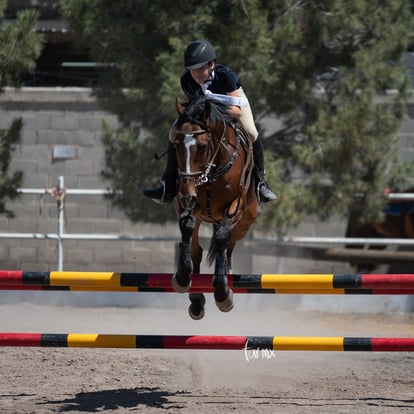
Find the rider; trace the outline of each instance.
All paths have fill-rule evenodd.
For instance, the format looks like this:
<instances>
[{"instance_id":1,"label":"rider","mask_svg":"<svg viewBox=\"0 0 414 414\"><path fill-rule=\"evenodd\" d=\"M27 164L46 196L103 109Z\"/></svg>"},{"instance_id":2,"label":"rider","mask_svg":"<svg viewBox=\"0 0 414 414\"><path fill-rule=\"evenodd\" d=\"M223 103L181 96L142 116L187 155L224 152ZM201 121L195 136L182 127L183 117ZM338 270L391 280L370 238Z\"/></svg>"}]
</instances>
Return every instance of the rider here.
<instances>
[{"instance_id":1,"label":"rider","mask_svg":"<svg viewBox=\"0 0 414 414\"><path fill-rule=\"evenodd\" d=\"M250 106L242 87L240 79L234 71L222 64L216 64L216 54L212 45L207 40L198 40L190 43L187 47L184 54L184 65L186 70L181 77L181 86L185 95L189 98L202 91L208 99L214 95L214 99L221 99L230 103L228 111L234 119L238 119L253 141L253 154L258 198L260 202L269 202L277 198L266 181L264 166L263 146L258 134ZM157 202L171 202L176 195L178 175L174 144L171 141L175 125L170 129L167 162L161 181L161 186L155 188L143 190L143 194Z\"/></svg>"}]
</instances>

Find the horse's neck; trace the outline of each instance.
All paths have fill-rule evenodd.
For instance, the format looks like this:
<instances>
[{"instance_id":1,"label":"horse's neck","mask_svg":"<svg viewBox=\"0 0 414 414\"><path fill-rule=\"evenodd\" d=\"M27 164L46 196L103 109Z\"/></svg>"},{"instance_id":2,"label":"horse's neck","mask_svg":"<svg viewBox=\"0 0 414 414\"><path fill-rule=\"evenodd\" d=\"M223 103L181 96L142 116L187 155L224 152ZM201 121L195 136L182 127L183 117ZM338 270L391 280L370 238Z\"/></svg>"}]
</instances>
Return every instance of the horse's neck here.
<instances>
[{"instance_id":1,"label":"horse's neck","mask_svg":"<svg viewBox=\"0 0 414 414\"><path fill-rule=\"evenodd\" d=\"M230 162L232 164L240 155L239 148L240 150L240 144L238 136L235 129L234 130L234 125L227 124L217 132L213 139L215 143L214 146L218 153L216 158L217 164L222 166Z\"/></svg>"},{"instance_id":2,"label":"horse's neck","mask_svg":"<svg viewBox=\"0 0 414 414\"><path fill-rule=\"evenodd\" d=\"M223 121L219 121L217 122L208 124L208 127L211 134L215 139L215 140L220 141L221 137L225 134L226 130L229 126L224 122Z\"/></svg>"}]
</instances>

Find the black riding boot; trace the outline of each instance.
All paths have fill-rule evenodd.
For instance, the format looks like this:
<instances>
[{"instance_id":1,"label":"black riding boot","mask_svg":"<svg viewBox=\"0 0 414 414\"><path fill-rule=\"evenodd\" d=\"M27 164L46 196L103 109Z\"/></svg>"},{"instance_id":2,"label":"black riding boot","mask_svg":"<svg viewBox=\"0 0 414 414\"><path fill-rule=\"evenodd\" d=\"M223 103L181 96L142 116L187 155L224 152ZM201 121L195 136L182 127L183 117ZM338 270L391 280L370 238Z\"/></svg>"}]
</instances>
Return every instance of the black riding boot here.
<instances>
[{"instance_id":1,"label":"black riding boot","mask_svg":"<svg viewBox=\"0 0 414 414\"><path fill-rule=\"evenodd\" d=\"M255 165L255 169L256 187L258 201L266 203L277 199L277 196L273 192L265 179L264 158L263 145L259 137L253 144L253 157Z\"/></svg>"},{"instance_id":2,"label":"black riding boot","mask_svg":"<svg viewBox=\"0 0 414 414\"><path fill-rule=\"evenodd\" d=\"M164 172L161 178L161 184L159 187L148 189L143 189L142 192L146 197L150 198L156 202L160 203L167 202L172 202L175 196L177 191L178 173L177 165L175 148L173 144L169 141L167 156L167 164L165 168Z\"/></svg>"}]
</instances>

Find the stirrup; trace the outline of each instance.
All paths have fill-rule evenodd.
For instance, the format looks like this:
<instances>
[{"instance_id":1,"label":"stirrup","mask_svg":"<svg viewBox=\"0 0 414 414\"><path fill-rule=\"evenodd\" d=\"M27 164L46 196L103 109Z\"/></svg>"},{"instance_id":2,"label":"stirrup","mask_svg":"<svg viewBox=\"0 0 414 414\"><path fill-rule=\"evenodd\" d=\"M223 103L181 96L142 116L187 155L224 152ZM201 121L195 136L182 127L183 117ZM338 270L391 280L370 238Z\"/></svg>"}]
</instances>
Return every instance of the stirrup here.
<instances>
[{"instance_id":1,"label":"stirrup","mask_svg":"<svg viewBox=\"0 0 414 414\"><path fill-rule=\"evenodd\" d=\"M277 198L276 194L272 191L268 183L263 179L262 179L258 182L256 190L257 194L257 198L260 204L261 202L265 203L276 200Z\"/></svg>"},{"instance_id":2,"label":"stirrup","mask_svg":"<svg viewBox=\"0 0 414 414\"><path fill-rule=\"evenodd\" d=\"M171 196L171 195L166 194L166 185L164 180L161 180L161 186L157 187L158 188L144 189L142 191L143 195L144 195L149 198L155 202L159 204L162 204L166 202L171 202L173 199L175 195Z\"/></svg>"}]
</instances>

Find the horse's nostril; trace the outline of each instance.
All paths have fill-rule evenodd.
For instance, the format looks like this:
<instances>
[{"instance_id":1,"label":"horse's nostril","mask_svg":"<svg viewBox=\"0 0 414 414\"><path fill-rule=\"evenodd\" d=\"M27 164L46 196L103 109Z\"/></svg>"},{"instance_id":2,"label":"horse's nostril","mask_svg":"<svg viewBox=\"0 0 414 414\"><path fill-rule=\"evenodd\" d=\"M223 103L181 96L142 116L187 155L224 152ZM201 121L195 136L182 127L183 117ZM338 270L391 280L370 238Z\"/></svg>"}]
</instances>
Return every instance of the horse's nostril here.
<instances>
[{"instance_id":1,"label":"horse's nostril","mask_svg":"<svg viewBox=\"0 0 414 414\"><path fill-rule=\"evenodd\" d=\"M195 194L186 194L180 193L179 196L179 200L182 207L186 209L191 209L195 206L197 198Z\"/></svg>"}]
</instances>

